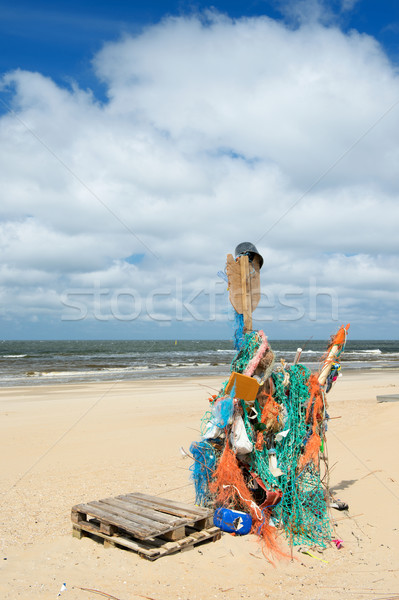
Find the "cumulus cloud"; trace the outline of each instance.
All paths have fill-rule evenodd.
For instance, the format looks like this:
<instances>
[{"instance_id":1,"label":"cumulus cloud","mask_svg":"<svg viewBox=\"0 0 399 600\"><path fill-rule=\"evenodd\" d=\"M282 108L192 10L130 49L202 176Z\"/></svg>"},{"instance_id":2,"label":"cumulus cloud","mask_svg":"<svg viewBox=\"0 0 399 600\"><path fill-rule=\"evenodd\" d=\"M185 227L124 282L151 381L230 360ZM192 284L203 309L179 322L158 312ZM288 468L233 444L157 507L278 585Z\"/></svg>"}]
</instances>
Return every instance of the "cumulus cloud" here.
<instances>
[{"instance_id":1,"label":"cumulus cloud","mask_svg":"<svg viewBox=\"0 0 399 600\"><path fill-rule=\"evenodd\" d=\"M268 315L279 314L281 295L293 289L302 305L315 291L330 293L339 299L338 315L320 300L319 333L327 336L336 325L332 320L352 320L362 337L390 334L394 303L399 300L395 271L398 265L397 233L399 183L395 173L398 162L399 86L397 71L374 38L354 31L344 34L338 27L324 24L321 18L304 18L296 29L266 17L234 19L210 12L201 16L169 18L137 35L106 44L93 60L93 70L106 87L108 100L103 103L77 85L61 88L40 73L17 71L5 74L1 82L11 109L0 117L1 195L1 250L4 264L0 272L3 317L23 322L24 315L44 315L58 322L67 315L78 314L68 293L83 293L87 314L80 324L83 337L100 299L102 316L112 313L112 305L126 315L136 311L138 299L143 307L134 324L145 323L151 336L157 334L157 319L194 321L194 334L209 337L230 333L222 324L226 320L227 302L222 292L225 284L215 276L236 244L247 239L257 244L265 259L262 279ZM293 325L299 333L310 332L315 325L307 307ZM270 326L275 338L279 336L278 322ZM368 316L377 312L379 320L371 322ZM130 256L141 257L131 265ZM292 337L285 325L284 337Z\"/></svg>"}]
</instances>

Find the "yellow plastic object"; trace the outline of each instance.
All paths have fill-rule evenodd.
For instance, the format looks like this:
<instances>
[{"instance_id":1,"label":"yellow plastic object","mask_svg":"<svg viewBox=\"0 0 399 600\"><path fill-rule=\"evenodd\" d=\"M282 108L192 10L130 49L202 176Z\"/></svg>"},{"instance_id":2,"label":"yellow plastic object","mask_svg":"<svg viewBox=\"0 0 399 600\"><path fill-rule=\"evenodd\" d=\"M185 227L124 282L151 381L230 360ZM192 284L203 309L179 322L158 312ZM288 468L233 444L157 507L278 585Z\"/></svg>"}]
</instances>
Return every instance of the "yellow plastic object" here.
<instances>
[{"instance_id":1,"label":"yellow plastic object","mask_svg":"<svg viewBox=\"0 0 399 600\"><path fill-rule=\"evenodd\" d=\"M255 401L257 394L259 390L259 385L257 381L253 378L236 372L232 372L225 390L225 394L229 394L233 389L235 385L234 397L245 401L251 403Z\"/></svg>"},{"instance_id":2,"label":"yellow plastic object","mask_svg":"<svg viewBox=\"0 0 399 600\"><path fill-rule=\"evenodd\" d=\"M318 557L315 555L309 550L302 550L303 553L308 555L315 559L328 564L328 561L319 557Z\"/></svg>"}]
</instances>

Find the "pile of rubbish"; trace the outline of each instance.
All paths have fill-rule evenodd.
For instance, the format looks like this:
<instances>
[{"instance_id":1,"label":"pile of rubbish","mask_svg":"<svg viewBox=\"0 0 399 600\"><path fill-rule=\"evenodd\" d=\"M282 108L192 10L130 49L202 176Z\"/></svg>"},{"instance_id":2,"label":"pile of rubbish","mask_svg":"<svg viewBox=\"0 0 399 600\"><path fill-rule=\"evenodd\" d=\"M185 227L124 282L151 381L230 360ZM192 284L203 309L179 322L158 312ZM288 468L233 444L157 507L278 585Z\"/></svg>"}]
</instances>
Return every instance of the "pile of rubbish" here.
<instances>
[{"instance_id":1,"label":"pile of rubbish","mask_svg":"<svg viewBox=\"0 0 399 600\"><path fill-rule=\"evenodd\" d=\"M190 450L193 461L191 468L196 494L196 504L215 508L215 523L224 530L238 535L251 532L257 534L262 541L265 554L271 559L286 556L278 538L283 531L289 546L303 545L324 548L331 544L332 532L329 516L328 466L326 439L328 419L326 395L337 378L340 370L339 357L344 349L349 325L341 328L331 340L318 373L313 373L300 362L300 348L292 365L282 361L276 366L275 356L263 331L252 331L240 335L239 347L231 365L231 374L217 395L210 397L210 408L202 420L200 441L192 443Z\"/></svg>"}]
</instances>

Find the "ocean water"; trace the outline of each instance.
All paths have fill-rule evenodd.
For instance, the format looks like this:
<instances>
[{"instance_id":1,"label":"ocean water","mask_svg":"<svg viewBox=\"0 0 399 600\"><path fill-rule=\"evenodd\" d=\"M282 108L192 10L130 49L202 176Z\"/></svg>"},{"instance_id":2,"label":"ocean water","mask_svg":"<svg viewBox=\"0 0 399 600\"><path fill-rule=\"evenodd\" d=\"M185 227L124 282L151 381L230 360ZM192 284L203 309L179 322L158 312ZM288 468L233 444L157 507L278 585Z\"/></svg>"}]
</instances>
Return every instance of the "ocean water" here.
<instances>
[{"instance_id":1,"label":"ocean water","mask_svg":"<svg viewBox=\"0 0 399 600\"><path fill-rule=\"evenodd\" d=\"M213 375L228 375L230 364L235 354L232 342L224 340L169 340L81 341L0 341L0 386L13 386L93 381L126 380ZM345 351L341 356L342 370L369 368L386 369L399 367L399 341L367 340L348 340ZM326 341L312 340L306 343L298 340L269 340L270 344L276 355L276 359L284 358L288 363L292 362L298 347L304 348L300 362L316 370L326 349Z\"/></svg>"}]
</instances>

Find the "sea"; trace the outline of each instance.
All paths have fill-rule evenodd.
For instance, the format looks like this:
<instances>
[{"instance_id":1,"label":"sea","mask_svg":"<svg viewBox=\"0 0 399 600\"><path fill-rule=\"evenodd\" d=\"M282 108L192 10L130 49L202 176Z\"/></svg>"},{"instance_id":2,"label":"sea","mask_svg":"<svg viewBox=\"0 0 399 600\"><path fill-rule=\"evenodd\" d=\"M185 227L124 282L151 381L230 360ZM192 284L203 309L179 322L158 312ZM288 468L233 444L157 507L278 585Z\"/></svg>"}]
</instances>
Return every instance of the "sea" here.
<instances>
[{"instance_id":1,"label":"sea","mask_svg":"<svg viewBox=\"0 0 399 600\"><path fill-rule=\"evenodd\" d=\"M18 386L125 380L153 379L209 376L213 375L228 376L230 364L236 353L230 340L90 340L44 341L0 341L0 386ZM341 356L342 371L349 369L390 369L399 367L399 340L348 340L345 351ZM322 357L326 351L326 340L268 340L276 356L276 361L283 359L289 363L293 362L298 347L303 348L300 362L313 370L318 369Z\"/></svg>"}]
</instances>

